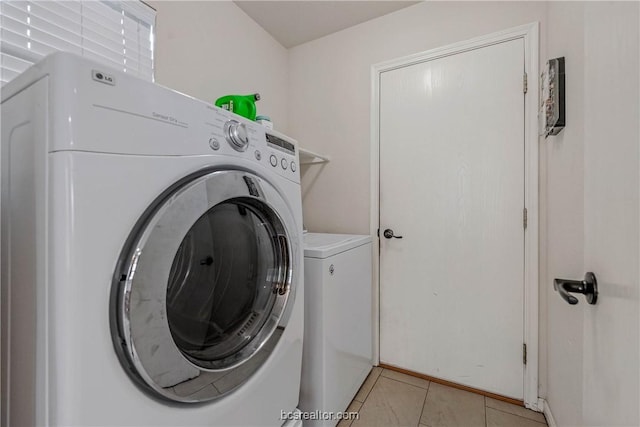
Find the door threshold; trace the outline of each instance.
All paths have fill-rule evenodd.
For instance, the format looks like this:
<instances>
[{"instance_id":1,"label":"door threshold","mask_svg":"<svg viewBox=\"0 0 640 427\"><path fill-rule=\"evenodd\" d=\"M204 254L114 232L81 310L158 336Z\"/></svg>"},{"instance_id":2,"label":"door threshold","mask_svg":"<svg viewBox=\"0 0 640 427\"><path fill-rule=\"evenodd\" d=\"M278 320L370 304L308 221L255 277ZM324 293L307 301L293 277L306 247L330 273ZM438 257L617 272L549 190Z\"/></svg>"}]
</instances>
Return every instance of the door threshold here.
<instances>
[{"instance_id":1,"label":"door threshold","mask_svg":"<svg viewBox=\"0 0 640 427\"><path fill-rule=\"evenodd\" d=\"M380 363L378 366L382 368L387 369L408 375L418 378L424 379L432 382L480 395L516 405L523 407L525 408L524 401L508 397L460 384L423 374L386 364Z\"/></svg>"}]
</instances>

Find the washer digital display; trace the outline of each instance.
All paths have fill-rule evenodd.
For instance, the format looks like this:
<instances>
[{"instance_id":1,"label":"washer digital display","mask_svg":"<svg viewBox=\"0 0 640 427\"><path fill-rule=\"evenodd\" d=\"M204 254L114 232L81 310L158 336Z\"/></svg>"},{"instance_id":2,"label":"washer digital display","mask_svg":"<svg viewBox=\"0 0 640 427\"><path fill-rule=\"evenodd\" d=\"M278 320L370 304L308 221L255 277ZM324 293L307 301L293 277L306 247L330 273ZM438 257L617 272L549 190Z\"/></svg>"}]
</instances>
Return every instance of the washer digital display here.
<instances>
[{"instance_id":1,"label":"washer digital display","mask_svg":"<svg viewBox=\"0 0 640 427\"><path fill-rule=\"evenodd\" d=\"M283 150L295 156L295 145L275 136L267 133L266 138L269 145L274 146Z\"/></svg>"}]
</instances>

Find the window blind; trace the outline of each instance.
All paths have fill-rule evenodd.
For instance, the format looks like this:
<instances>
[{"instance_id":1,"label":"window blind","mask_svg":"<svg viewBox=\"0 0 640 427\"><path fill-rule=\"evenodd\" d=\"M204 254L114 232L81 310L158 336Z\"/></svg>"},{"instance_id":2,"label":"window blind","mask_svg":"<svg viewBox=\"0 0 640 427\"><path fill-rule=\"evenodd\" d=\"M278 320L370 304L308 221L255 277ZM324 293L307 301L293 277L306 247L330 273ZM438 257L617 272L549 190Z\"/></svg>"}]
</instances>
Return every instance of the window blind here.
<instances>
[{"instance_id":1,"label":"window blind","mask_svg":"<svg viewBox=\"0 0 640 427\"><path fill-rule=\"evenodd\" d=\"M145 79L154 81L154 40L155 10L139 0L107 1L96 0L86 1L53 1L49 0L33 1L1 0L0 5L0 80L3 85L45 56L59 50L76 53Z\"/></svg>"}]
</instances>

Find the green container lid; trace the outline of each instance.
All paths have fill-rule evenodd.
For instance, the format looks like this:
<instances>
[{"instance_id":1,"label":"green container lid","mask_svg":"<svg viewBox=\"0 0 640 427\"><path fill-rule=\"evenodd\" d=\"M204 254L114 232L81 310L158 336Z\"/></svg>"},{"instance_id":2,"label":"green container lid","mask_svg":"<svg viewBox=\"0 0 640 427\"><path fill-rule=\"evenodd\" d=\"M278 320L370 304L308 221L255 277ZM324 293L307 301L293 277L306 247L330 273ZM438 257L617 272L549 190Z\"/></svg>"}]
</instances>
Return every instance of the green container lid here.
<instances>
[{"instance_id":1,"label":"green container lid","mask_svg":"<svg viewBox=\"0 0 640 427\"><path fill-rule=\"evenodd\" d=\"M244 95L229 95L218 98L215 102L215 105L251 120L256 120L256 107L255 102L260 99L260 95L257 92L256 94Z\"/></svg>"}]
</instances>

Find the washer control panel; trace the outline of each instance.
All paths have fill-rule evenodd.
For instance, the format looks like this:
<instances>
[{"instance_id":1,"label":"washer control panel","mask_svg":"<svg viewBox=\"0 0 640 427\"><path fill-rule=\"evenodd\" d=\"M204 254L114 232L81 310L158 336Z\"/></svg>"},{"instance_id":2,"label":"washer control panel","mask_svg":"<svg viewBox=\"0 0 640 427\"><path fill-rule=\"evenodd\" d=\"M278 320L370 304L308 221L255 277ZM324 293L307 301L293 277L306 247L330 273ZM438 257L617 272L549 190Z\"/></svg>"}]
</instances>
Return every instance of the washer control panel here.
<instances>
[{"instance_id":1,"label":"washer control panel","mask_svg":"<svg viewBox=\"0 0 640 427\"><path fill-rule=\"evenodd\" d=\"M225 138L232 148L236 150L241 152L246 150L249 144L249 139L248 137L246 125L235 120L228 120L224 126L224 130Z\"/></svg>"},{"instance_id":2,"label":"washer control panel","mask_svg":"<svg viewBox=\"0 0 640 427\"><path fill-rule=\"evenodd\" d=\"M274 168L280 169L284 171L288 170L294 173L297 171L296 157L297 151L295 142L283 135L277 134L271 130L267 130L266 135L267 146L272 149L272 153L270 156L270 165Z\"/></svg>"},{"instance_id":3,"label":"washer control panel","mask_svg":"<svg viewBox=\"0 0 640 427\"><path fill-rule=\"evenodd\" d=\"M214 137L211 137L209 140L209 144L211 148L212 149L216 151L220 149L220 144L218 140Z\"/></svg>"},{"instance_id":4,"label":"washer control panel","mask_svg":"<svg viewBox=\"0 0 640 427\"><path fill-rule=\"evenodd\" d=\"M259 164L280 175L296 182L300 181L298 166L298 151L297 142L289 137L271 129L267 129L262 125L211 105L206 105L207 117L204 121L207 136L206 140L209 152L224 155L230 155L243 158Z\"/></svg>"}]
</instances>

